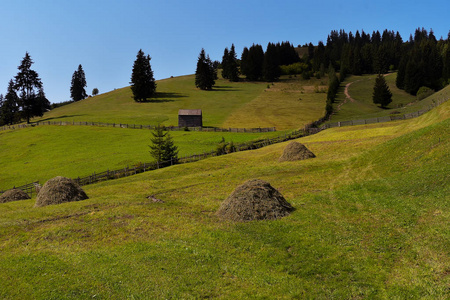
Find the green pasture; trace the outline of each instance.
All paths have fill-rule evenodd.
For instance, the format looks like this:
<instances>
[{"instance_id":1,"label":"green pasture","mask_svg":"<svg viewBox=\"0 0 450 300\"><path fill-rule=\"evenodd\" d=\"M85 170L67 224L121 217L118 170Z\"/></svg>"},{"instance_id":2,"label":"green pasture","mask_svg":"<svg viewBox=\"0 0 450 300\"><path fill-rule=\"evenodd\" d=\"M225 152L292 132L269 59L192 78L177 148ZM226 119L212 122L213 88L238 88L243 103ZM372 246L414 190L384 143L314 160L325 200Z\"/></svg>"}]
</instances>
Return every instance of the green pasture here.
<instances>
[{"instance_id":1,"label":"green pasture","mask_svg":"<svg viewBox=\"0 0 450 300\"><path fill-rule=\"evenodd\" d=\"M405 121L328 129L318 134L299 139L318 157L304 161L278 163L278 159L287 143L282 143L256 150L235 153L183 165L178 165L121 179L109 181L84 187L90 199L78 202L33 209L34 199L0 204L0 299L197 299L201 298L244 299L448 299L450 280L450 201L450 155L450 104L448 102L418 118ZM234 223L219 219L214 215L220 204L238 185L253 177L269 181L296 209L291 215L280 220ZM152 194L165 202L157 204L146 198ZM44 134L53 127L42 128ZM124 131L128 134L135 134L133 130Z\"/></svg>"},{"instance_id":2,"label":"green pasture","mask_svg":"<svg viewBox=\"0 0 450 300\"><path fill-rule=\"evenodd\" d=\"M32 182L37 180L43 183L47 180L56 176L63 176L72 178L88 176L96 172L100 172L133 166L141 162L154 162L149 152L150 139L152 135L150 130L80 126L40 126L38 127L15 130L0 131L0 161L3 165L0 169L0 190L6 189ZM179 157L213 151L223 138L227 141L237 144L259 139L275 137L283 134L283 132L253 133L174 131L170 133L179 149Z\"/></svg>"},{"instance_id":3,"label":"green pasture","mask_svg":"<svg viewBox=\"0 0 450 300\"><path fill-rule=\"evenodd\" d=\"M404 114L418 111L426 108L435 101L450 96L449 87L437 92L424 100L417 101L415 96L410 95L404 91L397 88L395 84L397 73L392 73L385 77L393 96L392 101L385 110L372 102L373 87L375 82L376 75L350 76L342 83L338 93L336 101L333 105L335 111L331 118L330 122L364 119L387 116L395 114ZM348 92L355 102L346 99L344 92L345 87L348 83L352 83L349 87Z\"/></svg>"},{"instance_id":4,"label":"green pasture","mask_svg":"<svg viewBox=\"0 0 450 300\"><path fill-rule=\"evenodd\" d=\"M46 113L42 118L36 118L32 121L60 121L118 123L150 125L156 125L160 123L166 126L178 126L178 109L202 109L204 126L241 128L262 127L275 127L279 130L301 128L307 123L320 118L323 114L326 97L324 93L315 95L312 88L308 88L313 84L320 84L320 82L304 81L299 78L282 78L270 92L266 92L268 83L262 82L232 82L222 79L218 79L212 91L205 91L197 89L194 82L194 75L171 78L157 81L157 95L145 103L138 103L133 100L130 87L125 87L58 108ZM248 110L246 105L256 105L260 108L254 110ZM300 101L301 96L306 100Z\"/></svg>"}]
</instances>

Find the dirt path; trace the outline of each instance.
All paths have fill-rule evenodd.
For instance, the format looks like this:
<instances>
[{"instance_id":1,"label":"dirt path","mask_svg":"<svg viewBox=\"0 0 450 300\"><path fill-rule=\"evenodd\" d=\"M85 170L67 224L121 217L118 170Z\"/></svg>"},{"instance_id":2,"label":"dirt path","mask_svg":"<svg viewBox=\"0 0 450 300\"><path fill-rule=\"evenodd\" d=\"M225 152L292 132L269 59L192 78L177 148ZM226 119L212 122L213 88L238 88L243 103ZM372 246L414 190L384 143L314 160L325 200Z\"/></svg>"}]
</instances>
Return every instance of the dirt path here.
<instances>
[{"instance_id":1,"label":"dirt path","mask_svg":"<svg viewBox=\"0 0 450 300\"><path fill-rule=\"evenodd\" d=\"M349 92L349 88L352 84L366 79L360 79L346 84L344 92L346 98L345 99L341 104L339 104L336 110L337 111L339 111L342 105L346 104L347 102L347 100L354 103L358 101L356 100L350 96ZM392 73L388 73L383 75L386 77ZM365 80L369 80L372 78L369 78Z\"/></svg>"}]
</instances>

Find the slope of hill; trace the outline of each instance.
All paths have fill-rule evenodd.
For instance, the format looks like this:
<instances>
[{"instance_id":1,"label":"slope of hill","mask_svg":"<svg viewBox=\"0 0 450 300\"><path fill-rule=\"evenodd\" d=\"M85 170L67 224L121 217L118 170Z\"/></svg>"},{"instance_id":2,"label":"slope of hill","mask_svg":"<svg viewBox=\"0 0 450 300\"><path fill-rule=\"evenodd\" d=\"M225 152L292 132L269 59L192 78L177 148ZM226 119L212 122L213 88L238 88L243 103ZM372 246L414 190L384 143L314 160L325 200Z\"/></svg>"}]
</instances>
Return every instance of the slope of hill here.
<instances>
[{"instance_id":1,"label":"slope of hill","mask_svg":"<svg viewBox=\"0 0 450 300\"><path fill-rule=\"evenodd\" d=\"M42 117L34 120L79 121L152 125L161 123L167 126L178 126L178 109L203 109L203 126L244 128L257 127L275 127L279 130L298 128L323 116L326 97L325 94L314 95L313 88L300 89L301 86L313 86L321 82L303 81L299 78L295 79L283 78L274 85L278 88L278 92L265 93L268 83L260 82L231 82L227 80L219 79L212 91L203 91L196 88L194 82L194 75L190 75L157 81L157 95L146 103L138 103L134 102L130 88L128 87L106 93L55 109L47 113ZM250 103L257 103L261 109L248 111L245 106ZM245 117L230 118L233 114L243 110L247 112ZM277 109L277 119L262 118L261 115L270 116ZM299 101L303 93L308 101ZM304 111L293 116L292 111Z\"/></svg>"},{"instance_id":2,"label":"slope of hill","mask_svg":"<svg viewBox=\"0 0 450 300\"><path fill-rule=\"evenodd\" d=\"M311 298L422 298L445 299L448 295L450 260L449 205L450 169L450 106L448 102L420 117L405 121L329 129L318 134L300 139L318 157L305 161L278 163L278 159L287 143L279 144L252 151L242 152L185 165L179 165L135 176L85 187L90 200L32 209L33 200L29 200L0 204L0 298L81 298L94 297L114 299L133 298ZM271 182L296 209L289 217L274 221L235 223L219 220L214 214L220 204L239 183L252 178L259 178ZM155 203L146 198L151 194L165 202Z\"/></svg>"},{"instance_id":3,"label":"slope of hill","mask_svg":"<svg viewBox=\"0 0 450 300\"><path fill-rule=\"evenodd\" d=\"M376 75L350 76L341 84L334 107L334 113L331 118L330 122L372 118L400 114L404 114L418 111L428 107L435 101L443 99L448 99L450 94L450 85L435 93L429 97L418 102L416 97L409 94L404 91L397 88L395 84L397 73L392 73L385 77L391 91L393 95L391 104L388 105L387 109L380 108L379 105L374 104L372 100L373 88Z\"/></svg>"}]
</instances>

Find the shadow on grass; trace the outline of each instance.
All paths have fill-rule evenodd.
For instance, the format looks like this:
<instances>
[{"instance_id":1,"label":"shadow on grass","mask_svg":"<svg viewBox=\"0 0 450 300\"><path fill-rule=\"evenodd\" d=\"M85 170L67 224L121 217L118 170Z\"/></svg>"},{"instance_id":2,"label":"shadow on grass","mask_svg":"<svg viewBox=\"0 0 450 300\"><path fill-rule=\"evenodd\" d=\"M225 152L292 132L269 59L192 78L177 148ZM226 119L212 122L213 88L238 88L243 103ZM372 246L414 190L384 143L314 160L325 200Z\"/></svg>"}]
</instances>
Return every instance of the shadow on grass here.
<instances>
[{"instance_id":1,"label":"shadow on grass","mask_svg":"<svg viewBox=\"0 0 450 300\"><path fill-rule=\"evenodd\" d=\"M240 89L237 89L230 86L212 86L214 87L210 90L207 90L211 92L216 92L220 91L221 92L225 92L240 91Z\"/></svg>"},{"instance_id":2,"label":"shadow on grass","mask_svg":"<svg viewBox=\"0 0 450 300\"><path fill-rule=\"evenodd\" d=\"M33 119L33 122L37 122L52 121L59 120L57 119L72 118L86 115L84 114L75 114L73 115L65 115L54 117L41 119L34 121Z\"/></svg>"},{"instance_id":3,"label":"shadow on grass","mask_svg":"<svg viewBox=\"0 0 450 300\"><path fill-rule=\"evenodd\" d=\"M148 99L145 101L140 101L140 103L159 103L172 102L177 101L173 99L188 97L187 96L180 93L162 92L156 92L156 94L152 97Z\"/></svg>"}]
</instances>

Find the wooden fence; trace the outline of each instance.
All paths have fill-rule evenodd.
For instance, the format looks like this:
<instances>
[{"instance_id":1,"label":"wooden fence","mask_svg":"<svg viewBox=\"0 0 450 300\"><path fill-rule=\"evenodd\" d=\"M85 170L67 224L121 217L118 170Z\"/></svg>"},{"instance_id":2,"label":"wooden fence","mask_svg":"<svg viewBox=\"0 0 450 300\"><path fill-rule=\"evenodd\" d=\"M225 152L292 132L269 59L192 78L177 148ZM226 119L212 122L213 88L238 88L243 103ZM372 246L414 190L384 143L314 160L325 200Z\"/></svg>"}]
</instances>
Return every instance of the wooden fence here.
<instances>
[{"instance_id":1,"label":"wooden fence","mask_svg":"<svg viewBox=\"0 0 450 300\"><path fill-rule=\"evenodd\" d=\"M29 197L30 195L30 198L35 194L37 193L36 188L36 186L39 186L39 181L34 181L36 182L29 183L21 186L15 187L16 186L12 187L15 189L19 189L23 191L28 194ZM5 189L4 191L0 191L0 194L2 194L7 191Z\"/></svg>"},{"instance_id":2,"label":"wooden fence","mask_svg":"<svg viewBox=\"0 0 450 300\"><path fill-rule=\"evenodd\" d=\"M310 131L306 130L300 130L269 139L264 139L240 144L234 145L230 148L228 152L224 152L212 151L178 158L176 161L152 162L140 162L130 167L130 166L114 170L109 170L97 173L95 172L89 176L73 178L81 186L92 184L97 182L130 176L144 172L166 167L176 164L181 164L199 161L211 157L227 154L233 152L251 150L261 148L273 144L301 137L309 134ZM31 198L35 184L39 182L34 182L21 187L17 187L27 192ZM0 194L4 192L0 190Z\"/></svg>"},{"instance_id":3,"label":"wooden fence","mask_svg":"<svg viewBox=\"0 0 450 300\"><path fill-rule=\"evenodd\" d=\"M59 126L85 126L108 127L118 128L141 129L147 129L151 130L156 128L156 126L152 125L127 124L121 123L113 123L91 122L82 122L54 121L42 121L28 124L23 124L9 125L1 127L0 126L0 130L4 130L24 128L40 126L48 125ZM207 127L189 127L170 126L166 127L163 127L167 130L172 131L194 131L217 132L232 132L251 133L268 132L272 132L276 131L276 127L264 128L229 128Z\"/></svg>"},{"instance_id":4,"label":"wooden fence","mask_svg":"<svg viewBox=\"0 0 450 300\"><path fill-rule=\"evenodd\" d=\"M273 144L299 138L308 135L317 133L328 128L346 126L368 124L374 123L408 119L417 117L448 100L449 99L443 99L434 103L428 108L417 112L400 115L382 117L360 120L344 121L340 122L330 123L320 126L326 119L326 116L305 126L303 130L299 130L270 139L265 139L234 145L230 152L220 153L213 151L179 158L175 161L139 163L131 167L127 167L115 170L109 170L84 177L80 177L73 179L83 186L99 182L133 175L144 172L177 164L193 162L212 157L234 152L250 150L261 148ZM113 124L113 127L132 128L153 129L148 125L133 125L133 127L126 124ZM36 181L17 188L21 189L32 195ZM41 122L36 126L43 125L61 125L45 122ZM72 124L61 122L54 122L63 125L80 125L72 122ZM82 122L82 125L97 124L109 124L107 123L96 123ZM166 127L175 130L184 130L184 128L176 127ZM204 131L213 130L209 128L195 127ZM248 129L241 129L244 131L231 131L234 132L253 132ZM254 130L265 130L274 131L267 128L258 128ZM33 126L32 124L15 126ZM253 131L256 132L266 132L264 131ZM94 126L103 126L101 125L91 125ZM220 128L214 128L216 131ZM0 190L0 194L4 192Z\"/></svg>"},{"instance_id":5,"label":"wooden fence","mask_svg":"<svg viewBox=\"0 0 450 300\"><path fill-rule=\"evenodd\" d=\"M418 117L424 114L439 105L449 100L444 98L434 102L426 108L422 110L414 112L401 115L396 115L398 114L388 116L378 117L366 119L353 120L336 122L332 123L327 123L320 127L321 129L325 129L329 128L338 127L369 124L387 122L393 121L410 119Z\"/></svg>"}]
</instances>

